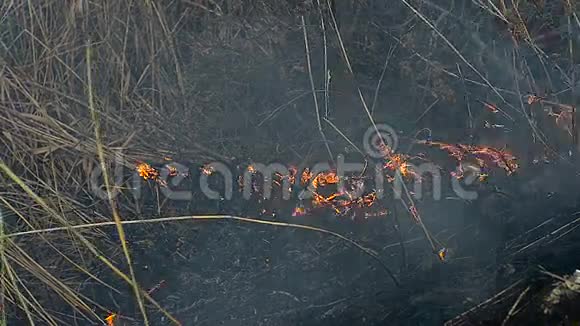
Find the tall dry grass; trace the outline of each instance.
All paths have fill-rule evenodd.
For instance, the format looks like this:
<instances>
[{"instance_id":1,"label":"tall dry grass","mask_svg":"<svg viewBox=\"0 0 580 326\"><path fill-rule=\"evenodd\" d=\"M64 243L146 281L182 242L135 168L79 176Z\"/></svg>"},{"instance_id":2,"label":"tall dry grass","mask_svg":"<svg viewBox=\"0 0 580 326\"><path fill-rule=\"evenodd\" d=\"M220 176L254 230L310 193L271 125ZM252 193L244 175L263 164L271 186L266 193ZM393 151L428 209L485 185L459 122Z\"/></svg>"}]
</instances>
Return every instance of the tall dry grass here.
<instances>
[{"instance_id":1,"label":"tall dry grass","mask_svg":"<svg viewBox=\"0 0 580 326\"><path fill-rule=\"evenodd\" d=\"M329 109L330 79L325 79L323 91L316 90L308 45L317 44L312 56L323 54L324 67L344 59L348 65L335 75L344 74L366 110L343 109L364 122L374 117L374 105L369 111L355 73L366 66L376 67L377 62L348 61L349 55L357 57L373 26L365 25L363 33L349 26L363 25L355 18L344 18L338 24L328 7L330 1L316 1L325 10L316 10L313 2L231 1L99 1L69 0L65 1L4 1L0 8L0 256L1 326L11 319L50 325L99 323L115 309L100 302L101 297L90 295L89 286L117 295L131 293L138 306L134 318L147 325L150 311L160 311L171 321L179 323L142 288L133 270L130 245L123 236L126 218L141 218L139 204L129 196L130 182L117 189L110 183L111 171L120 165L130 170L138 160L158 161L167 156L199 163L211 160L272 159L297 153L296 143L316 142L322 134L328 152L332 152L325 137L351 122L330 122L334 109ZM422 50L421 38L435 36L443 43L427 46L429 51L448 50L453 60L472 70L471 84L484 88L498 97L524 95L524 91L506 91L487 78L487 72L460 51L423 12L445 13L428 2L402 1L393 10L398 12L389 33L401 32L399 42L410 52ZM482 7L481 15L502 21L517 32L520 44L527 44L543 64L548 56L535 42L522 8L499 1L473 1ZM442 66L454 66L419 56L411 64L410 79L430 81L428 93L451 103L463 89L434 81L448 78L467 80ZM285 119L297 117L293 134L287 136L276 133L279 126L271 122L279 115ZM312 110L301 116L294 100L310 101L314 94L316 118L312 119ZM567 2L567 24L571 31L580 27L572 2ZM100 171L106 197L95 195L94 171ZM108 223L115 222L116 232L72 225ZM368 5L352 1L336 15L348 16L345 12ZM535 130L534 117L522 121L529 124L536 138L545 141L546 136ZM423 33L406 31L410 24L426 24ZM563 57L577 58L576 48L570 43ZM60 232L26 233L26 231L57 228ZM387 54L384 48L369 46L368 51ZM511 110L528 118L524 109L516 105ZM306 39L307 65L304 48L293 49L295 43L303 45ZM248 96L266 85L264 95ZM311 83L305 87L298 87L307 77ZM345 45L340 35L354 42ZM326 94L318 103L317 91ZM112 191L121 191L121 196L113 198ZM528 91L536 88L532 77ZM346 48L355 43L361 47L354 49ZM280 97L289 100L280 106ZM324 119L334 128L323 126Z\"/></svg>"}]
</instances>

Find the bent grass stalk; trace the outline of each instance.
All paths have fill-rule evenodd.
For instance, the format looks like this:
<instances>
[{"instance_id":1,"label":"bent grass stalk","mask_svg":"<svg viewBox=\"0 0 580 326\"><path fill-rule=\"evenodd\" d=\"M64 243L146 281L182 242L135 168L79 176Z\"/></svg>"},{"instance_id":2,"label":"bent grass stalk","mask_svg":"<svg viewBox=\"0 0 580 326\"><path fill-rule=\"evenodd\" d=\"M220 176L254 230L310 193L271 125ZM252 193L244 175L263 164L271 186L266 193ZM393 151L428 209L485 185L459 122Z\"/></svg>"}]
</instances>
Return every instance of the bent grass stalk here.
<instances>
[{"instance_id":1,"label":"bent grass stalk","mask_svg":"<svg viewBox=\"0 0 580 326\"><path fill-rule=\"evenodd\" d=\"M143 321L146 326L150 324L149 323L146 311L137 282L134 271L129 250L121 221L120 215L117 209L115 200L114 200L109 181L109 177L107 169L101 136L101 133L99 119L94 104L92 84L92 77L91 46L89 42L86 49L87 75L88 84L87 86L89 101L89 106L94 126L97 150L109 203L111 207L112 213L122 247L123 252L128 266L131 279L131 283L140 309L143 317Z\"/></svg>"},{"instance_id":2,"label":"bent grass stalk","mask_svg":"<svg viewBox=\"0 0 580 326\"><path fill-rule=\"evenodd\" d=\"M4 172L7 176L47 212L51 216L64 226L64 230L68 230L79 239L84 246L97 258L114 272L118 276L130 285L134 285L133 280L112 263L107 257L100 253L98 249L84 236L76 229L72 227L68 221L57 212L42 198L38 195L19 177L0 159L0 171ZM156 301L137 285L140 293L171 321L176 325L180 325L182 324L168 312L159 305Z\"/></svg>"}]
</instances>

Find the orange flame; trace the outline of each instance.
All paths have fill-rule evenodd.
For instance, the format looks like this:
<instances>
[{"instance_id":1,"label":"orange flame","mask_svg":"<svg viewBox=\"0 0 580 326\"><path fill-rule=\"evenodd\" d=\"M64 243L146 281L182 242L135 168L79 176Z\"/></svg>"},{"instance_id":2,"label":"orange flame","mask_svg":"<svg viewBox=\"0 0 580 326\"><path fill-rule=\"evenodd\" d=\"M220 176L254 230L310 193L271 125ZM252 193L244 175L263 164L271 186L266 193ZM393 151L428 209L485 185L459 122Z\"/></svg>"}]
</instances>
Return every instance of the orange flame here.
<instances>
[{"instance_id":1,"label":"orange flame","mask_svg":"<svg viewBox=\"0 0 580 326\"><path fill-rule=\"evenodd\" d=\"M137 165L136 169L141 177L145 180L157 180L159 176L159 171L148 164L146 163L141 163Z\"/></svg>"},{"instance_id":2,"label":"orange flame","mask_svg":"<svg viewBox=\"0 0 580 326\"><path fill-rule=\"evenodd\" d=\"M480 146L460 144L455 145L438 142L419 141L419 143L436 146L443 150L447 151L450 155L458 161L463 161L468 155L472 155L479 166L483 168L487 166L487 161L506 171L507 175L510 175L516 171L519 167L516 157L506 150L501 150L493 148L489 146Z\"/></svg>"},{"instance_id":3,"label":"orange flame","mask_svg":"<svg viewBox=\"0 0 580 326\"><path fill-rule=\"evenodd\" d=\"M308 168L305 168L302 173L300 181L302 186L306 186L309 182L313 175L312 174Z\"/></svg>"},{"instance_id":4,"label":"orange flame","mask_svg":"<svg viewBox=\"0 0 580 326\"><path fill-rule=\"evenodd\" d=\"M105 318L105 320L107 324L107 326L114 326L114 323L117 317L117 314L113 313L110 314L110 315Z\"/></svg>"},{"instance_id":5,"label":"orange flame","mask_svg":"<svg viewBox=\"0 0 580 326\"><path fill-rule=\"evenodd\" d=\"M320 173L312 180L312 186L316 189L320 186L325 186L331 184L336 184L339 182L339 178L336 173L337 172L331 171L330 172L326 172Z\"/></svg>"},{"instance_id":6,"label":"orange flame","mask_svg":"<svg viewBox=\"0 0 580 326\"><path fill-rule=\"evenodd\" d=\"M304 207L300 206L299 207L295 207L292 213L293 218L294 217L298 216L302 216L306 214L306 209Z\"/></svg>"},{"instance_id":7,"label":"orange flame","mask_svg":"<svg viewBox=\"0 0 580 326\"><path fill-rule=\"evenodd\" d=\"M447 257L448 252L447 248L441 248L437 253L437 255L442 262L445 262Z\"/></svg>"}]
</instances>

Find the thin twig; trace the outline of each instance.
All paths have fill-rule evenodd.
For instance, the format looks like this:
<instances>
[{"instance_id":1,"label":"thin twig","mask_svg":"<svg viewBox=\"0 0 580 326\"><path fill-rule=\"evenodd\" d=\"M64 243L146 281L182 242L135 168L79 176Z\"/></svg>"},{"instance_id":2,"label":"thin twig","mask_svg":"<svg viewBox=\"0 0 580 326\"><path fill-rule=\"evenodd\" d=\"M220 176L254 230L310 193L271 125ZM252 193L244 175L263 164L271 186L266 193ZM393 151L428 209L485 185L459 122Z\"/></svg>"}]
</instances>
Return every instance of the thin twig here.
<instances>
[{"instance_id":1,"label":"thin twig","mask_svg":"<svg viewBox=\"0 0 580 326\"><path fill-rule=\"evenodd\" d=\"M430 21L421 13L406 0L401 0L404 4L406 6L416 15L429 27L439 36L458 57L472 70L477 74L486 85L490 87L495 94L505 103L508 103L503 96L499 92L483 74L464 57L461 53ZM513 121L515 120L503 110L499 109L500 112L510 120Z\"/></svg>"},{"instance_id":2,"label":"thin twig","mask_svg":"<svg viewBox=\"0 0 580 326\"><path fill-rule=\"evenodd\" d=\"M543 145L553 153L559 156L562 160L566 160L549 146L542 132L538 129L536 125L526 111L523 101L523 96L520 90L519 83L519 79L514 75L514 82L516 89L516 93L518 97L521 112L526 119L533 133L540 141ZM516 62L517 50L514 48L512 58L512 64L514 71L516 68Z\"/></svg>"},{"instance_id":3,"label":"thin twig","mask_svg":"<svg viewBox=\"0 0 580 326\"><path fill-rule=\"evenodd\" d=\"M503 295L517 286L524 281L522 280L518 280L506 288L501 291L490 298L480 303L468 310L462 313L451 320L448 321L443 325L448 326L459 325L463 325L467 316L475 311L480 308L495 301Z\"/></svg>"},{"instance_id":4,"label":"thin twig","mask_svg":"<svg viewBox=\"0 0 580 326\"><path fill-rule=\"evenodd\" d=\"M423 112L414 122L416 124L434 107L440 100L440 98L436 98L435 101L430 104Z\"/></svg>"},{"instance_id":5,"label":"thin twig","mask_svg":"<svg viewBox=\"0 0 580 326\"><path fill-rule=\"evenodd\" d=\"M324 68L323 77L325 81L324 92L324 97L325 117L329 117L329 95L330 81L331 77L330 72L328 68L328 58L326 30L326 26L320 0L317 0L318 9L321 20L321 25L323 40L323 46Z\"/></svg>"},{"instance_id":6,"label":"thin twig","mask_svg":"<svg viewBox=\"0 0 580 326\"><path fill-rule=\"evenodd\" d=\"M470 142L473 141L474 133L473 135L474 129L473 118L471 110L469 94L466 86L464 76L461 70L461 68L459 64L457 62L456 66L457 66L458 73L461 79L462 84L465 95L465 98L468 115L468 125Z\"/></svg>"},{"instance_id":7,"label":"thin twig","mask_svg":"<svg viewBox=\"0 0 580 326\"><path fill-rule=\"evenodd\" d=\"M397 234L398 240L399 238L399 245L401 252L401 266L400 271L402 272L406 270L407 268L407 264L406 249L404 244L405 242L400 227L400 223L398 217L397 209L396 205L397 204L393 205L393 215L394 219L393 220L394 222L393 227L395 230Z\"/></svg>"},{"instance_id":8,"label":"thin twig","mask_svg":"<svg viewBox=\"0 0 580 326\"><path fill-rule=\"evenodd\" d=\"M527 288L523 290L514 303L506 316L502 323L502 326L505 326L510 318L516 315L517 314L516 310L519 304L525 295L531 288L529 285Z\"/></svg>"},{"instance_id":9,"label":"thin twig","mask_svg":"<svg viewBox=\"0 0 580 326\"><path fill-rule=\"evenodd\" d=\"M266 122L272 119L280 112L291 104L305 96L310 94L310 92L305 92L293 98L285 103L280 105L275 108L261 121L256 126L260 127Z\"/></svg>"},{"instance_id":10,"label":"thin twig","mask_svg":"<svg viewBox=\"0 0 580 326\"><path fill-rule=\"evenodd\" d=\"M391 46L383 67L379 80L377 84L373 98L373 102L371 106L371 115L374 115L374 111L376 107L377 99L378 101L378 96L381 86L383 80L388 66L389 62L393 55L395 50L396 50L396 46Z\"/></svg>"},{"instance_id":11,"label":"thin twig","mask_svg":"<svg viewBox=\"0 0 580 326\"><path fill-rule=\"evenodd\" d=\"M568 40L569 45L570 65L572 67L571 74L571 96L573 105L572 112L572 134L574 149L574 157L576 158L578 155L578 136L576 104L576 94L575 90L576 86L576 71L575 67L574 44L574 38L572 28L571 16L573 12L572 10L573 6L570 0L567 0L567 6L570 11L567 15Z\"/></svg>"},{"instance_id":12,"label":"thin twig","mask_svg":"<svg viewBox=\"0 0 580 326\"><path fill-rule=\"evenodd\" d=\"M323 118L323 120L327 123L342 137L358 152L364 157L366 157L365 153L356 146L340 129L328 119L327 118Z\"/></svg>"},{"instance_id":13,"label":"thin twig","mask_svg":"<svg viewBox=\"0 0 580 326\"><path fill-rule=\"evenodd\" d=\"M309 75L310 82L315 106L316 114L318 129L324 142L325 146L327 150L331 161L334 163L334 157L331 151L326 137L323 131L321 123L318 101L315 89L314 81L312 71L310 53L309 45L304 17L305 16L301 16L305 46L306 53L307 59L307 64Z\"/></svg>"}]
</instances>

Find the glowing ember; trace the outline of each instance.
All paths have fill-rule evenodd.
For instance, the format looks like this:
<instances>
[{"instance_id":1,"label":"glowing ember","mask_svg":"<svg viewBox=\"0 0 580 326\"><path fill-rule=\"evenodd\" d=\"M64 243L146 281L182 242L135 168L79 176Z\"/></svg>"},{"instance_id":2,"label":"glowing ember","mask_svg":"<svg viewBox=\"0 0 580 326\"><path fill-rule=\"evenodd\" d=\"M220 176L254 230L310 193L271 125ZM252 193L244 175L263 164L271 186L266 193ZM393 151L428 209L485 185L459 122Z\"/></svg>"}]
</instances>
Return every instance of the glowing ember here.
<instances>
[{"instance_id":1,"label":"glowing ember","mask_svg":"<svg viewBox=\"0 0 580 326\"><path fill-rule=\"evenodd\" d=\"M528 95L527 98L527 103L530 105L540 102L545 99L543 98L538 96L532 95Z\"/></svg>"},{"instance_id":2,"label":"glowing ember","mask_svg":"<svg viewBox=\"0 0 580 326\"><path fill-rule=\"evenodd\" d=\"M201 172L204 174L209 176L215 172L215 168L212 166L209 165L205 165L201 167Z\"/></svg>"},{"instance_id":3,"label":"glowing ember","mask_svg":"<svg viewBox=\"0 0 580 326\"><path fill-rule=\"evenodd\" d=\"M389 157L389 160L385 163L384 167L389 170L396 171L398 170L401 174L403 176L408 176L411 172L409 168L409 164L407 162L409 158L407 155L401 154L394 154Z\"/></svg>"},{"instance_id":4,"label":"glowing ember","mask_svg":"<svg viewBox=\"0 0 580 326\"><path fill-rule=\"evenodd\" d=\"M159 171L148 164L146 163L141 163L137 165L136 169L141 177L145 180L157 180L159 177Z\"/></svg>"},{"instance_id":5,"label":"glowing ember","mask_svg":"<svg viewBox=\"0 0 580 326\"><path fill-rule=\"evenodd\" d=\"M410 212L412 217L416 223L418 223L420 222L420 218L418 214L417 208L414 206L410 206L409 208L409 212Z\"/></svg>"},{"instance_id":6,"label":"glowing ember","mask_svg":"<svg viewBox=\"0 0 580 326\"><path fill-rule=\"evenodd\" d=\"M314 176L312 174L308 168L305 168L302 173L300 183L301 181L301 186L305 186L309 183L310 179Z\"/></svg>"},{"instance_id":7,"label":"glowing ember","mask_svg":"<svg viewBox=\"0 0 580 326\"><path fill-rule=\"evenodd\" d=\"M113 326L115 325L115 321L117 317L117 314L113 313L110 314L110 315L105 318L105 320L107 324L107 326Z\"/></svg>"},{"instance_id":8,"label":"glowing ember","mask_svg":"<svg viewBox=\"0 0 580 326\"><path fill-rule=\"evenodd\" d=\"M499 109L495 105L490 103L482 102L483 104L490 112L495 113L499 112Z\"/></svg>"},{"instance_id":9,"label":"glowing ember","mask_svg":"<svg viewBox=\"0 0 580 326\"><path fill-rule=\"evenodd\" d=\"M292 215L293 217L302 216L306 214L306 209L304 207L298 206L300 207L295 207L292 213Z\"/></svg>"},{"instance_id":10,"label":"glowing ember","mask_svg":"<svg viewBox=\"0 0 580 326\"><path fill-rule=\"evenodd\" d=\"M486 146L481 146L458 144L456 145L439 142L435 142L419 141L419 143L436 146L443 150L447 151L453 158L460 162L467 158L468 156L472 156L477 163L481 168L486 168L489 163L506 171L509 176L519 168L516 157L506 150L501 150Z\"/></svg>"},{"instance_id":11,"label":"glowing ember","mask_svg":"<svg viewBox=\"0 0 580 326\"><path fill-rule=\"evenodd\" d=\"M291 165L287 172L274 172L272 182L278 191L287 186L289 193L293 191L294 186L299 186L312 195L311 199L304 201L292 209L292 216L302 216L313 210L322 209L327 209L340 216L384 216L388 213L381 204L375 191L370 192L365 191L367 176L362 175L345 177L338 175L336 170L331 170L313 173L308 167L301 171ZM494 166L503 169L509 175L515 172L519 167L516 158L505 149L497 149L487 146L479 146L427 141L418 141L423 144L437 147L445 151L459 163L457 169L450 173L457 179L463 178L469 172L475 175L480 182L486 181L489 175L483 172L488 170L488 166ZM415 179L419 177L411 161L415 159L426 160L425 155L413 156L393 152L387 145L379 146L384 154L383 162L378 171L386 175L387 179L391 182L395 180L392 172L400 173L402 177ZM254 193L262 193L264 188L255 176L258 171L254 165L248 165L238 177L238 185L241 192L246 185L245 177L251 178L249 185ZM161 179L159 170L146 163L140 163L135 167L141 177L146 180L153 180L163 186L165 182ZM421 223L421 218L415 206L410 201L408 209L412 219L417 223ZM177 176L181 173L174 164L169 163L164 166L171 178ZM216 172L214 167L210 165L205 165L200 168L201 173L205 175L211 175ZM258 195L260 205L266 199Z\"/></svg>"},{"instance_id":12,"label":"glowing ember","mask_svg":"<svg viewBox=\"0 0 580 326\"><path fill-rule=\"evenodd\" d=\"M443 248L438 251L437 255L442 262L446 261L447 256L448 252L447 248Z\"/></svg>"},{"instance_id":13,"label":"glowing ember","mask_svg":"<svg viewBox=\"0 0 580 326\"><path fill-rule=\"evenodd\" d=\"M467 149L469 149L472 154L482 156L490 161L498 167L504 169L508 175L510 175L517 170L519 166L514 155L504 150L499 150L489 147L483 147L471 146ZM481 167L485 167L485 162L483 159L479 161Z\"/></svg>"},{"instance_id":14,"label":"glowing ember","mask_svg":"<svg viewBox=\"0 0 580 326\"><path fill-rule=\"evenodd\" d=\"M339 182L339 178L334 171L330 171L332 172L323 173L319 173L312 181L312 186L316 189L320 186L324 186L332 184L336 184Z\"/></svg>"},{"instance_id":15,"label":"glowing ember","mask_svg":"<svg viewBox=\"0 0 580 326\"><path fill-rule=\"evenodd\" d=\"M288 179L289 183L292 185L294 185L296 181L297 169L294 167L290 167L289 169L289 173L290 174L281 176L282 179Z\"/></svg>"},{"instance_id":16,"label":"glowing ember","mask_svg":"<svg viewBox=\"0 0 580 326\"><path fill-rule=\"evenodd\" d=\"M176 167L169 165L164 166L166 167L168 171L168 175L171 177L174 177L178 175L178 169Z\"/></svg>"}]
</instances>

